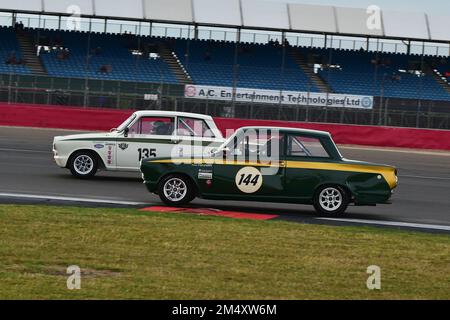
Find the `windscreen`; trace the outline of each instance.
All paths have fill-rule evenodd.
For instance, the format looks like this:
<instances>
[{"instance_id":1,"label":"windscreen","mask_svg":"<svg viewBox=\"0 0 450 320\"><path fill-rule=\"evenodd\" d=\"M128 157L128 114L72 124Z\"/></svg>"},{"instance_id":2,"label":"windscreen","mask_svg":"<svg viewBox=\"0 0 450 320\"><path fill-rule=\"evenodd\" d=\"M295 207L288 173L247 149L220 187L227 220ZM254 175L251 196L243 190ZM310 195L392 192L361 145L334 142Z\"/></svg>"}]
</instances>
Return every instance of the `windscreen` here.
<instances>
[{"instance_id":1,"label":"windscreen","mask_svg":"<svg viewBox=\"0 0 450 320\"><path fill-rule=\"evenodd\" d=\"M132 114L129 118L124 121L117 129L118 132L122 131L136 118L136 114Z\"/></svg>"}]
</instances>

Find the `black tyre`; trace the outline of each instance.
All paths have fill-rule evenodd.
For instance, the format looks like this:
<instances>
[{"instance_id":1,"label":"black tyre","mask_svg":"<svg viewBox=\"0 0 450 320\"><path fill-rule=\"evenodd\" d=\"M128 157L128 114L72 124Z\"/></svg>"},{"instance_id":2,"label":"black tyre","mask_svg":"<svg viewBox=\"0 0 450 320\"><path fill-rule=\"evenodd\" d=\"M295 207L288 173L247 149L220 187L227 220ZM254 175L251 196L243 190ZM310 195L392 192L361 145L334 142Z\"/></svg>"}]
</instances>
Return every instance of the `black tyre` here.
<instances>
[{"instance_id":1,"label":"black tyre","mask_svg":"<svg viewBox=\"0 0 450 320\"><path fill-rule=\"evenodd\" d=\"M350 195L343 187L335 185L329 185L327 186L323 186L317 189L313 201L314 207L317 212L321 215L328 216L334 216L343 215L347 208L350 201Z\"/></svg>"},{"instance_id":2,"label":"black tyre","mask_svg":"<svg viewBox=\"0 0 450 320\"><path fill-rule=\"evenodd\" d=\"M96 154L92 152L88 151L77 151L70 158L68 166L73 176L84 179L92 178L96 173L98 169L98 158Z\"/></svg>"},{"instance_id":3,"label":"black tyre","mask_svg":"<svg viewBox=\"0 0 450 320\"><path fill-rule=\"evenodd\" d=\"M167 177L163 178L159 185L158 190L158 194L160 198L165 204L170 205L178 206L186 204L192 201L196 197L195 187L188 177L181 175L168 175Z\"/></svg>"}]
</instances>

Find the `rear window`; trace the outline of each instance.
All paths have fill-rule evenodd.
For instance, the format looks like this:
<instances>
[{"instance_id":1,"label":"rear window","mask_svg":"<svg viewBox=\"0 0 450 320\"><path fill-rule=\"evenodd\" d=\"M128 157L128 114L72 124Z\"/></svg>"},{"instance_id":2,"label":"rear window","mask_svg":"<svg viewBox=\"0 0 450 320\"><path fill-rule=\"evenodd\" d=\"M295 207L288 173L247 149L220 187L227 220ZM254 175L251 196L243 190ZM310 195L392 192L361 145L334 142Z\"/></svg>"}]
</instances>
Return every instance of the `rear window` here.
<instances>
[{"instance_id":1,"label":"rear window","mask_svg":"<svg viewBox=\"0 0 450 320\"><path fill-rule=\"evenodd\" d=\"M307 137L299 135L290 135L288 138L288 142L287 155L297 157L309 157L328 158L330 157L328 153L321 143L320 139L317 138Z\"/></svg>"},{"instance_id":2,"label":"rear window","mask_svg":"<svg viewBox=\"0 0 450 320\"><path fill-rule=\"evenodd\" d=\"M177 134L180 136L203 137L211 138L215 137L213 133L206 122L202 119L198 119L185 117L178 117L178 125Z\"/></svg>"}]
</instances>

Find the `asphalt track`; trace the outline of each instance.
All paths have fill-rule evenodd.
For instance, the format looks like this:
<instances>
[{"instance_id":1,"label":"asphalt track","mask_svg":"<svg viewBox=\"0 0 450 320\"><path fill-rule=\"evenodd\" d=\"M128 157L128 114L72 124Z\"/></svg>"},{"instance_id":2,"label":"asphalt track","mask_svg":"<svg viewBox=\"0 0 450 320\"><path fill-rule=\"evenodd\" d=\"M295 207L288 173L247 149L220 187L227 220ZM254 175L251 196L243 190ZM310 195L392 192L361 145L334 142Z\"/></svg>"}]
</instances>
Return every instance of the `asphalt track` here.
<instances>
[{"instance_id":1,"label":"asphalt track","mask_svg":"<svg viewBox=\"0 0 450 320\"><path fill-rule=\"evenodd\" d=\"M26 128L0 127L0 203L68 203L92 204L110 206L131 206L160 205L159 197L148 193L142 183L139 173L123 173L101 172L92 180L86 181L76 179L71 176L68 170L58 168L53 161L51 147L53 136L58 135L73 134L74 131ZM407 150L376 149L340 146L341 153L347 158L395 165L399 170L399 185L394 194L391 205L381 205L374 207L349 207L348 213L343 221L317 219L313 207L287 204L265 204L263 209L259 203L229 201L221 202L196 199L191 206L258 213L280 214L280 219L309 223L351 224L355 222L378 225L377 221L383 221L382 226L393 222L401 222L413 224L439 225L450 232L450 152L427 152ZM38 195L38 197L26 197L26 195ZM51 202L48 198L54 198Z\"/></svg>"}]
</instances>

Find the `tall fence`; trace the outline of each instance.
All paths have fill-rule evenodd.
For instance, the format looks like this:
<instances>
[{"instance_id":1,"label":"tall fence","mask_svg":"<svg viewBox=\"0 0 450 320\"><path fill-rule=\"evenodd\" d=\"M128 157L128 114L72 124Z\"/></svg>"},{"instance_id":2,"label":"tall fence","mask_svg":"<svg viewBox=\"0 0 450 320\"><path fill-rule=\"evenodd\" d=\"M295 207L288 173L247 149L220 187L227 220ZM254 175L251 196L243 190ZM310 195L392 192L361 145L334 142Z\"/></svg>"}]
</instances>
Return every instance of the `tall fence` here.
<instances>
[{"instance_id":1,"label":"tall fence","mask_svg":"<svg viewBox=\"0 0 450 320\"><path fill-rule=\"evenodd\" d=\"M384 108L380 108L380 98L376 96L373 110L305 106L301 105L291 105L229 102L225 101L189 99L184 97L184 85L174 85L86 79L63 78L39 76L0 75L0 101L12 103L23 103L44 104L144 110L149 109L158 109L205 113L214 116L258 119L318 122L367 125L385 125L389 126L450 129L450 103L429 101L421 101L420 109L417 109L417 101L390 99L383 103Z\"/></svg>"}]
</instances>

